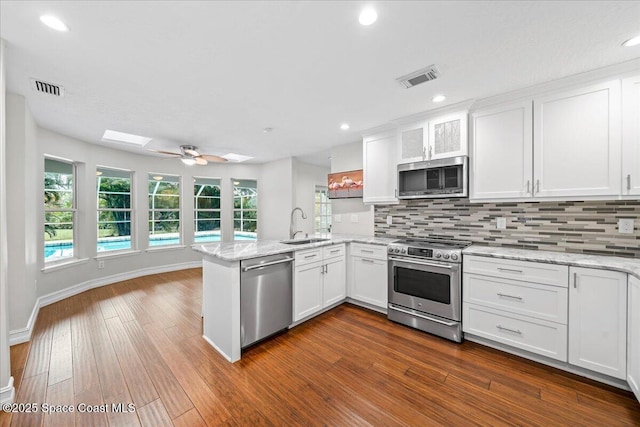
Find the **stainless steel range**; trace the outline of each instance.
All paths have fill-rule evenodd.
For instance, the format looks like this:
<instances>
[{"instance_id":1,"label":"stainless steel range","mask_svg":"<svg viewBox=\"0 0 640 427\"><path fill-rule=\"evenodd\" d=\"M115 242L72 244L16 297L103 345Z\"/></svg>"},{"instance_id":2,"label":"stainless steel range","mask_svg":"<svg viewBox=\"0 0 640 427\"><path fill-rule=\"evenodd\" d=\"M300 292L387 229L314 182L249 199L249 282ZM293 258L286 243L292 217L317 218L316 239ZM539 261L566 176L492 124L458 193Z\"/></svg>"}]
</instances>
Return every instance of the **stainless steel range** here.
<instances>
[{"instance_id":1,"label":"stainless steel range","mask_svg":"<svg viewBox=\"0 0 640 427\"><path fill-rule=\"evenodd\" d=\"M462 249L470 245L470 242L441 239L426 239L422 240L403 240L390 244L388 248L389 262L388 319L458 342L462 342L461 314L462 294L461 290L462 278Z\"/></svg>"}]
</instances>

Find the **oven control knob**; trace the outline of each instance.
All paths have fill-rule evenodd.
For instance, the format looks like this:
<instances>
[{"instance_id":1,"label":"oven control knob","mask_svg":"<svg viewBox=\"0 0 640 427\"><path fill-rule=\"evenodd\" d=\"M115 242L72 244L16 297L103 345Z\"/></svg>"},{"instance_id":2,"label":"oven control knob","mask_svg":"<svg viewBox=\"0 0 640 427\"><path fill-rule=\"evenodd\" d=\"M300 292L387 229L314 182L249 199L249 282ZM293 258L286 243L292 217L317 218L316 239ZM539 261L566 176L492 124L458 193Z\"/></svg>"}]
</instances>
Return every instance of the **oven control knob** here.
<instances>
[{"instance_id":1,"label":"oven control knob","mask_svg":"<svg viewBox=\"0 0 640 427\"><path fill-rule=\"evenodd\" d=\"M436 252L435 254L435 258L441 258L442 256L443 255L439 252Z\"/></svg>"},{"instance_id":2,"label":"oven control knob","mask_svg":"<svg viewBox=\"0 0 640 427\"><path fill-rule=\"evenodd\" d=\"M406 249L404 248L402 248L401 251L402 254L405 254L406 253Z\"/></svg>"},{"instance_id":3,"label":"oven control knob","mask_svg":"<svg viewBox=\"0 0 640 427\"><path fill-rule=\"evenodd\" d=\"M458 258L459 258L457 254L453 253L455 254L451 254L451 260L458 260Z\"/></svg>"},{"instance_id":4,"label":"oven control knob","mask_svg":"<svg viewBox=\"0 0 640 427\"><path fill-rule=\"evenodd\" d=\"M393 248L389 247L388 249L388 253L393 253Z\"/></svg>"},{"instance_id":5,"label":"oven control knob","mask_svg":"<svg viewBox=\"0 0 640 427\"><path fill-rule=\"evenodd\" d=\"M446 253L444 255L443 253L443 258L445 259L449 259L449 255L450 254Z\"/></svg>"},{"instance_id":6,"label":"oven control knob","mask_svg":"<svg viewBox=\"0 0 640 427\"><path fill-rule=\"evenodd\" d=\"M394 252L395 250L395 253L399 253L400 251L400 249L399 248L395 248Z\"/></svg>"}]
</instances>

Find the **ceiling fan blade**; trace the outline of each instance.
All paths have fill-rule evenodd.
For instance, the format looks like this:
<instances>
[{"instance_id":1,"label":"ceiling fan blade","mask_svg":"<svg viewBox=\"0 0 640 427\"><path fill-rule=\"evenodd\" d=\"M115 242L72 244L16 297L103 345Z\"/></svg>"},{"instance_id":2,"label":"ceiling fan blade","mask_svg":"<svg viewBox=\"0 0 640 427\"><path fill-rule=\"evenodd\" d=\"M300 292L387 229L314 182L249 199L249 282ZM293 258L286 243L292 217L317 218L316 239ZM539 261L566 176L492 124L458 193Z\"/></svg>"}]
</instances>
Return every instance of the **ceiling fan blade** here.
<instances>
[{"instance_id":1,"label":"ceiling fan blade","mask_svg":"<svg viewBox=\"0 0 640 427\"><path fill-rule=\"evenodd\" d=\"M184 153L192 156L197 157L201 155L194 149L183 148Z\"/></svg>"},{"instance_id":2,"label":"ceiling fan blade","mask_svg":"<svg viewBox=\"0 0 640 427\"><path fill-rule=\"evenodd\" d=\"M182 157L182 154L180 153L170 152L161 150L147 149L147 151L155 152L157 153Z\"/></svg>"},{"instance_id":3,"label":"ceiling fan blade","mask_svg":"<svg viewBox=\"0 0 640 427\"><path fill-rule=\"evenodd\" d=\"M227 162L228 160L222 157L217 156L213 155L203 154L199 156L199 157L212 162Z\"/></svg>"},{"instance_id":4,"label":"ceiling fan blade","mask_svg":"<svg viewBox=\"0 0 640 427\"><path fill-rule=\"evenodd\" d=\"M198 156L199 157L194 157L196 164L201 165L207 165L208 163L208 161L207 160L203 158Z\"/></svg>"}]
</instances>

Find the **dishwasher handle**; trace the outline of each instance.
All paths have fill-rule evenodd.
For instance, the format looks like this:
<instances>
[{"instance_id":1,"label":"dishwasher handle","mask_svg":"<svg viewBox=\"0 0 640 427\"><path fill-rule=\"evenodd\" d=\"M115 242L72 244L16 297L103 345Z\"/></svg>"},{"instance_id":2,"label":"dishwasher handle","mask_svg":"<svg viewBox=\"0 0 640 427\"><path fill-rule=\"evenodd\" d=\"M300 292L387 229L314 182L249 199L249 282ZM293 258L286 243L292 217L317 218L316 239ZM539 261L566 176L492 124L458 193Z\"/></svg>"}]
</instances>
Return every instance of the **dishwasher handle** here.
<instances>
[{"instance_id":1,"label":"dishwasher handle","mask_svg":"<svg viewBox=\"0 0 640 427\"><path fill-rule=\"evenodd\" d=\"M286 263L290 262L294 260L294 258L287 258L283 259L260 264L255 265L243 268L243 272L247 272L252 270L271 266L279 264Z\"/></svg>"}]
</instances>

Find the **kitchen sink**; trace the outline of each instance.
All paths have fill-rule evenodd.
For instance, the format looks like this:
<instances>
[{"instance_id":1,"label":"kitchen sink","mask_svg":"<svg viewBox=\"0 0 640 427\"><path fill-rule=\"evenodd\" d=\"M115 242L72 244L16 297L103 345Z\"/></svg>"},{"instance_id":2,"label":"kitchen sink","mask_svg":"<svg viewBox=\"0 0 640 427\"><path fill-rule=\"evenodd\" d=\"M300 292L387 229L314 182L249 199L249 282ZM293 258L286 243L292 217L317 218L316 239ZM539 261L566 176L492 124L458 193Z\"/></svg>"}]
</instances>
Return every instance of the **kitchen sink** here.
<instances>
[{"instance_id":1,"label":"kitchen sink","mask_svg":"<svg viewBox=\"0 0 640 427\"><path fill-rule=\"evenodd\" d=\"M304 239L299 239L283 240L279 243L294 245L299 245L313 243L328 241L331 239L323 238L308 238Z\"/></svg>"}]
</instances>

